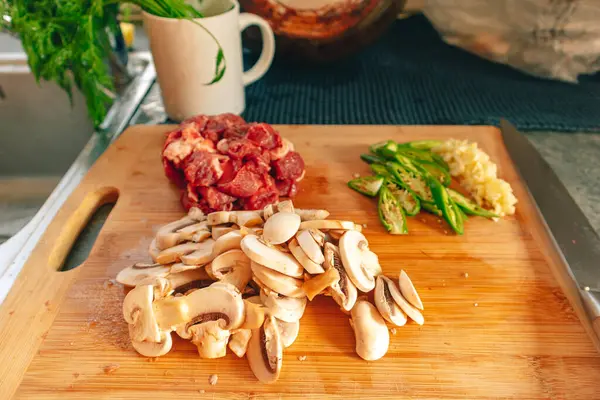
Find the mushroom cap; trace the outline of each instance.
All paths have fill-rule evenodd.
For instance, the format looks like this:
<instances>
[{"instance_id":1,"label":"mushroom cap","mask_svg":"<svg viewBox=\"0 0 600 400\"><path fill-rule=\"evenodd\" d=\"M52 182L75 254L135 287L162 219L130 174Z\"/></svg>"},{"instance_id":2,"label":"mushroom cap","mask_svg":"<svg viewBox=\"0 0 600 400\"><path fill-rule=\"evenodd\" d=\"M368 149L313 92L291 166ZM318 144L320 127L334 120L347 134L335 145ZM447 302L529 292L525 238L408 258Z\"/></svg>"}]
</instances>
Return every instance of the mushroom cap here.
<instances>
[{"instance_id":1,"label":"mushroom cap","mask_svg":"<svg viewBox=\"0 0 600 400\"><path fill-rule=\"evenodd\" d=\"M350 323L355 333L356 345L356 351L359 356L367 361L371 361L379 359L384 356L388 349L389 345L389 332L384 320L377 310L372 304L365 300L358 300L351 312L351 316Z\"/></svg>"},{"instance_id":2,"label":"mushroom cap","mask_svg":"<svg viewBox=\"0 0 600 400\"><path fill-rule=\"evenodd\" d=\"M410 304L419 309L423 311L424 307L419 295L411 280L404 270L401 270L399 277L399 287L401 292L404 297Z\"/></svg>"},{"instance_id":3,"label":"mushroom cap","mask_svg":"<svg viewBox=\"0 0 600 400\"><path fill-rule=\"evenodd\" d=\"M296 239L298 243L307 256L315 263L319 265L323 264L324 260L324 256L321 248L309 230L300 230L296 235Z\"/></svg>"},{"instance_id":4,"label":"mushroom cap","mask_svg":"<svg viewBox=\"0 0 600 400\"><path fill-rule=\"evenodd\" d=\"M150 277L166 277L170 272L170 267L159 264L152 264L147 266L141 267L140 264L135 264L125 268L118 273L116 277L116 281L126 286L136 286L140 282Z\"/></svg>"},{"instance_id":5,"label":"mushroom cap","mask_svg":"<svg viewBox=\"0 0 600 400\"><path fill-rule=\"evenodd\" d=\"M131 340L141 342L145 341L157 343L161 342L161 331L158 324L153 307L154 294L153 293L153 287L148 285L134 287L125 297L123 304L123 315L126 322L130 325L129 329Z\"/></svg>"},{"instance_id":6,"label":"mushroom cap","mask_svg":"<svg viewBox=\"0 0 600 400\"><path fill-rule=\"evenodd\" d=\"M374 302L378 310L384 319L397 326L402 326L406 324L407 320L407 316L398 305L391 293L398 290L391 280L385 278L385 277L381 275L376 278L376 283L374 297Z\"/></svg>"},{"instance_id":7,"label":"mushroom cap","mask_svg":"<svg viewBox=\"0 0 600 400\"><path fill-rule=\"evenodd\" d=\"M241 247L245 254L253 261L259 264L277 271L289 276L296 277L302 277L304 268L297 262L293 256L268 246L259 240L258 236L254 235L246 235L241 242Z\"/></svg>"},{"instance_id":8,"label":"mushroom cap","mask_svg":"<svg viewBox=\"0 0 600 400\"><path fill-rule=\"evenodd\" d=\"M270 289L285 296L300 298L306 296L303 289L303 285L304 281L300 279L294 278L258 264L252 261L250 267L253 274L259 279L261 283L265 285Z\"/></svg>"},{"instance_id":9,"label":"mushroom cap","mask_svg":"<svg viewBox=\"0 0 600 400\"><path fill-rule=\"evenodd\" d=\"M348 276L343 266L337 246L331 243L325 243L324 248L324 255L325 259L324 266L327 269L335 268L339 274L339 281L331 285L330 290L330 294L339 306L345 311L350 311L353 307L357 299L357 289Z\"/></svg>"},{"instance_id":10,"label":"mushroom cap","mask_svg":"<svg viewBox=\"0 0 600 400\"><path fill-rule=\"evenodd\" d=\"M369 269L365 268L363 261L363 253L368 251L368 242L364 235L357 231L349 230L339 239L339 249L342 262L346 272L359 291L367 293L371 291L375 286L375 281L374 276Z\"/></svg>"},{"instance_id":11,"label":"mushroom cap","mask_svg":"<svg viewBox=\"0 0 600 400\"><path fill-rule=\"evenodd\" d=\"M231 284L241 291L246 287L252 276L252 272L250 268L250 260L240 249L235 249L224 252L216 257L211 263L205 267L209 275L222 282L227 282Z\"/></svg>"},{"instance_id":12,"label":"mushroom cap","mask_svg":"<svg viewBox=\"0 0 600 400\"><path fill-rule=\"evenodd\" d=\"M212 256L215 257L227 251L235 249L240 249L243 236L239 230L233 230L226 233L219 237L214 243Z\"/></svg>"},{"instance_id":13,"label":"mushroom cap","mask_svg":"<svg viewBox=\"0 0 600 400\"><path fill-rule=\"evenodd\" d=\"M161 332L160 342L140 341L132 340L132 344L135 350L140 354L147 357L157 357L162 356L166 354L171 350L172 346L172 338L170 332ZM131 337L131 333L132 325L129 325L130 333Z\"/></svg>"},{"instance_id":14,"label":"mushroom cap","mask_svg":"<svg viewBox=\"0 0 600 400\"><path fill-rule=\"evenodd\" d=\"M281 296L274 292L266 293L261 289L260 298L265 307L267 307L271 315L286 322L294 322L300 320L304 313L307 302L307 298L296 298Z\"/></svg>"},{"instance_id":15,"label":"mushroom cap","mask_svg":"<svg viewBox=\"0 0 600 400\"><path fill-rule=\"evenodd\" d=\"M294 257L304 268L308 273L313 274L319 274L325 271L321 265L317 264L308 257L304 251L297 242L296 238L292 238L288 243L288 247L290 251Z\"/></svg>"},{"instance_id":16,"label":"mushroom cap","mask_svg":"<svg viewBox=\"0 0 600 400\"><path fill-rule=\"evenodd\" d=\"M263 230L263 238L267 243L274 244L280 244L286 242L294 236L298 230L301 222L300 218L297 214L288 212L279 212L266 220Z\"/></svg>"},{"instance_id":17,"label":"mushroom cap","mask_svg":"<svg viewBox=\"0 0 600 400\"><path fill-rule=\"evenodd\" d=\"M283 344L275 320L274 316L269 316L264 323L259 329L252 330L252 333L246 354L249 365L253 373L260 382L267 383L275 382L278 378L282 367L283 349Z\"/></svg>"},{"instance_id":18,"label":"mushroom cap","mask_svg":"<svg viewBox=\"0 0 600 400\"><path fill-rule=\"evenodd\" d=\"M299 321L291 322L286 322L276 318L276 321L284 348L288 348L293 344L297 337L299 333L300 325Z\"/></svg>"}]
</instances>

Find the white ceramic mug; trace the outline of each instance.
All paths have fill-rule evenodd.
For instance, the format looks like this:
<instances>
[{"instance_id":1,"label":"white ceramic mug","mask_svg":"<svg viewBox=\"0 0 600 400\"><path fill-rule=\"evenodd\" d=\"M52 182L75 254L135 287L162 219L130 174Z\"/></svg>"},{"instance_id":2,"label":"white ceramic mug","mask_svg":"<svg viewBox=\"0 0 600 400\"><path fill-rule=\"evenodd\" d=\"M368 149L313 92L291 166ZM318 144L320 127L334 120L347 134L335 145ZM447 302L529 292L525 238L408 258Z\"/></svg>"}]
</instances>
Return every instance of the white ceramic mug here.
<instances>
[{"instance_id":1,"label":"white ceramic mug","mask_svg":"<svg viewBox=\"0 0 600 400\"><path fill-rule=\"evenodd\" d=\"M261 78L271 65L275 50L275 43L272 29L264 19L252 14L239 12L239 4L234 0L223 0L213 1L203 0L198 8L206 17L195 20L209 31L222 46L227 69L220 81L210 84L215 74L215 66L218 46L209 33L189 20L165 18L155 16L144 12L144 24L148 37L166 112L171 119L179 121L194 115L203 114L211 115L228 112L241 115L245 108L245 98L244 87ZM263 47L259 60L250 70L243 72L241 31L254 24L259 27L262 35Z\"/></svg>"}]
</instances>

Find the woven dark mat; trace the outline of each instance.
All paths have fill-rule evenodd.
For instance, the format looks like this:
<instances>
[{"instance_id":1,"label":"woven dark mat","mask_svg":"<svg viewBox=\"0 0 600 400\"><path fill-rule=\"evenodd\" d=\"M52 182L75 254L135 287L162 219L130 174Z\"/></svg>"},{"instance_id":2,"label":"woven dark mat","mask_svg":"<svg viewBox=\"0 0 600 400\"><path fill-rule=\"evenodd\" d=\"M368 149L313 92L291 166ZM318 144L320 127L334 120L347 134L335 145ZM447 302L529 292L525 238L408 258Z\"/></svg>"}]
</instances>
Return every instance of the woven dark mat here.
<instances>
[{"instance_id":1,"label":"woven dark mat","mask_svg":"<svg viewBox=\"0 0 600 400\"><path fill-rule=\"evenodd\" d=\"M244 116L247 120L284 124L497 124L500 118L507 118L521 130L600 131L600 74L582 78L579 85L534 78L506 66L489 62L444 43L425 17L417 15L398 22L376 43L356 56L333 65L308 67L282 62L276 62L261 80L247 88L247 106Z\"/></svg>"}]
</instances>

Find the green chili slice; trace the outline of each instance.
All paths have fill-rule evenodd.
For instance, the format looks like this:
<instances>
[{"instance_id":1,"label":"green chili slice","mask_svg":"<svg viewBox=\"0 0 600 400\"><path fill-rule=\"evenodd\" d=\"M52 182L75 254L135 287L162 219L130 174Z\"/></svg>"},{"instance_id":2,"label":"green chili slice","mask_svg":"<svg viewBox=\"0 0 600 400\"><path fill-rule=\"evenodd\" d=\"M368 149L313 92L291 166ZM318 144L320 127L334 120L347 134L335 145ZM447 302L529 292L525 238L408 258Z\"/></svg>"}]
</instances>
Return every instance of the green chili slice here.
<instances>
[{"instance_id":1,"label":"green chili slice","mask_svg":"<svg viewBox=\"0 0 600 400\"><path fill-rule=\"evenodd\" d=\"M371 197L375 197L378 193L384 181L384 178L379 176L366 176L353 179L348 182L348 186L354 190L360 193Z\"/></svg>"},{"instance_id":2,"label":"green chili slice","mask_svg":"<svg viewBox=\"0 0 600 400\"><path fill-rule=\"evenodd\" d=\"M452 189L447 189L449 197L467 214L489 218L498 218L498 215L490 211L486 210L479 206L473 201L466 197L460 193Z\"/></svg>"},{"instance_id":3,"label":"green chili slice","mask_svg":"<svg viewBox=\"0 0 600 400\"><path fill-rule=\"evenodd\" d=\"M395 196L393 196L389 189L384 184L379 191L378 210L379 217L381 222L387 231L392 234L408 234L408 229L404 210Z\"/></svg>"}]
</instances>

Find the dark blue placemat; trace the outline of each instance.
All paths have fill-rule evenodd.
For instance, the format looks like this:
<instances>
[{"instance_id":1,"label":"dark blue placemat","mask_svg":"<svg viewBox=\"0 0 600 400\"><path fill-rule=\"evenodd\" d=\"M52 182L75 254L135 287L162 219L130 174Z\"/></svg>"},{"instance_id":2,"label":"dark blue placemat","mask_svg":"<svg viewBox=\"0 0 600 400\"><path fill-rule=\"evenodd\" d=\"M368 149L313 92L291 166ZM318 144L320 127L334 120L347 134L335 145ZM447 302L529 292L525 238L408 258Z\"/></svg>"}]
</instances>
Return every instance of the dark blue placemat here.
<instances>
[{"instance_id":1,"label":"dark blue placemat","mask_svg":"<svg viewBox=\"0 0 600 400\"><path fill-rule=\"evenodd\" d=\"M600 74L582 78L579 85L534 78L506 66L490 62L444 43L425 17L417 15L396 22L384 37L368 48L352 58L327 66L309 67L286 62L276 62L261 80L247 88L247 105L244 116L247 120L283 124L497 124L500 118L505 117L522 130L600 131Z\"/></svg>"}]
</instances>

